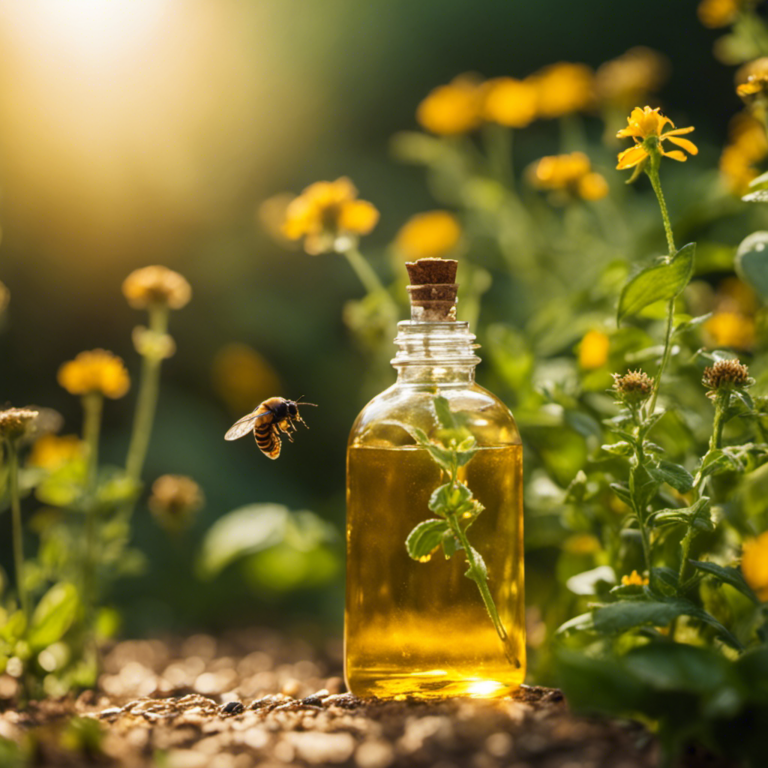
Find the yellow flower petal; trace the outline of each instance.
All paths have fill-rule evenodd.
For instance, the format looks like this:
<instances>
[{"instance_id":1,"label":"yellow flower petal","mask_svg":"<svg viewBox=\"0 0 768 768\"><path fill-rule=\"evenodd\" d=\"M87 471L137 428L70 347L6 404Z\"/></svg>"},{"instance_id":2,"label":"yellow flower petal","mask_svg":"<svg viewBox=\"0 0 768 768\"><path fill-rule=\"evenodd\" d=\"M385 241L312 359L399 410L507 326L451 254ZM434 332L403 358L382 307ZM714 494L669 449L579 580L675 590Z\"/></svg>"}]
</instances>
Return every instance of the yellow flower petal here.
<instances>
[{"instance_id":1,"label":"yellow flower petal","mask_svg":"<svg viewBox=\"0 0 768 768\"><path fill-rule=\"evenodd\" d=\"M615 167L620 170L634 167L644 160L648 155L647 151L639 144L621 152L618 156L618 165Z\"/></svg>"},{"instance_id":2,"label":"yellow flower petal","mask_svg":"<svg viewBox=\"0 0 768 768\"><path fill-rule=\"evenodd\" d=\"M482 120L482 87L471 77L464 75L457 78L447 85L440 86L432 90L418 106L416 116L418 123L427 130L438 135L458 135L472 131L479 126Z\"/></svg>"},{"instance_id":3,"label":"yellow flower petal","mask_svg":"<svg viewBox=\"0 0 768 768\"><path fill-rule=\"evenodd\" d=\"M483 108L483 115L485 119L508 127L519 128L529 125L536 118L538 93L536 87L527 81L522 81L509 77L502 77L487 81L485 88L485 96Z\"/></svg>"},{"instance_id":4,"label":"yellow flower petal","mask_svg":"<svg viewBox=\"0 0 768 768\"><path fill-rule=\"evenodd\" d=\"M754 540L745 543L741 566L742 572L746 581L762 601L768 601L768 532L764 532Z\"/></svg>"},{"instance_id":5,"label":"yellow flower petal","mask_svg":"<svg viewBox=\"0 0 768 768\"><path fill-rule=\"evenodd\" d=\"M368 234L375 226L379 219L379 212L372 203L362 200L357 200L346 203L342 208L339 218L339 229L343 231L358 234Z\"/></svg>"},{"instance_id":6,"label":"yellow flower petal","mask_svg":"<svg viewBox=\"0 0 768 768\"><path fill-rule=\"evenodd\" d=\"M458 221L455 216L447 211L437 210L413 215L401 228L396 237L395 246L408 260L417 260L423 258L441 258L450 252L458 243L461 237L462 231Z\"/></svg>"},{"instance_id":7,"label":"yellow flower petal","mask_svg":"<svg viewBox=\"0 0 768 768\"><path fill-rule=\"evenodd\" d=\"M698 148L691 141L674 136L667 136L668 140L684 149L692 155L698 155Z\"/></svg>"},{"instance_id":8,"label":"yellow flower petal","mask_svg":"<svg viewBox=\"0 0 768 768\"><path fill-rule=\"evenodd\" d=\"M662 149L661 154L666 157L668 157L679 162L687 162L687 157L682 151L676 150L671 151L667 152Z\"/></svg>"},{"instance_id":9,"label":"yellow flower petal","mask_svg":"<svg viewBox=\"0 0 768 768\"><path fill-rule=\"evenodd\" d=\"M607 364L610 345L610 339L606 334L595 330L587 332L583 338L579 347L579 364L582 369L589 370L594 370L602 367Z\"/></svg>"},{"instance_id":10,"label":"yellow flower petal","mask_svg":"<svg viewBox=\"0 0 768 768\"><path fill-rule=\"evenodd\" d=\"M578 190L581 197L586 200L595 201L603 198L608 194L609 190L608 184L605 178L600 173L592 172L583 177L579 183Z\"/></svg>"},{"instance_id":11,"label":"yellow flower petal","mask_svg":"<svg viewBox=\"0 0 768 768\"><path fill-rule=\"evenodd\" d=\"M693 126L688 127L675 129L664 133L660 136L663 140L669 137L687 134L695 130Z\"/></svg>"}]
</instances>

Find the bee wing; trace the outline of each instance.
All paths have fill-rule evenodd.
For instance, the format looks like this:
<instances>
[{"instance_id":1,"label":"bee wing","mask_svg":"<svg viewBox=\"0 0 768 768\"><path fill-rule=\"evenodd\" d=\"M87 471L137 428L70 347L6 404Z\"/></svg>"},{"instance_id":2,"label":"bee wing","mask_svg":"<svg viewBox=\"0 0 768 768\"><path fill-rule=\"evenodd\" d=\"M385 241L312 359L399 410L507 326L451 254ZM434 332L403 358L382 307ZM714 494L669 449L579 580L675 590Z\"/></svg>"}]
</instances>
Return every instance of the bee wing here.
<instances>
[{"instance_id":1,"label":"bee wing","mask_svg":"<svg viewBox=\"0 0 768 768\"><path fill-rule=\"evenodd\" d=\"M270 415L270 411L261 404L255 411L241 418L226 432L224 439L230 441L238 439L249 433L254 427L259 425L265 416Z\"/></svg>"}]
</instances>

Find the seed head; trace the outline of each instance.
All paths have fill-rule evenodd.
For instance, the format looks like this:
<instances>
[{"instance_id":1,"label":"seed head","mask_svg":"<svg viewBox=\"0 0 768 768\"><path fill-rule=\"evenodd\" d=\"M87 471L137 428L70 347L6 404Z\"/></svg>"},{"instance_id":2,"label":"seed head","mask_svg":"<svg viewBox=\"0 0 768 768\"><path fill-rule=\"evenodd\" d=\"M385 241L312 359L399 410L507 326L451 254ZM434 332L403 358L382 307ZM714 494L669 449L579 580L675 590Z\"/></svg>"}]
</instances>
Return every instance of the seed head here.
<instances>
[{"instance_id":1,"label":"seed head","mask_svg":"<svg viewBox=\"0 0 768 768\"><path fill-rule=\"evenodd\" d=\"M711 398L715 397L719 392L750 387L755 381L750 377L747 366L736 360L719 360L712 366L705 368L703 373L702 384L709 389L707 396Z\"/></svg>"},{"instance_id":2,"label":"seed head","mask_svg":"<svg viewBox=\"0 0 768 768\"><path fill-rule=\"evenodd\" d=\"M199 485L189 477L176 475L165 475L158 478L152 486L152 494L149 500L149 508L162 527L171 532L176 532L186 527L190 524L195 513L202 508L204 501L204 495Z\"/></svg>"},{"instance_id":3,"label":"seed head","mask_svg":"<svg viewBox=\"0 0 768 768\"><path fill-rule=\"evenodd\" d=\"M135 270L124 280L122 288L123 293L131 307L138 309L145 309L152 305L166 305L172 309L180 309L188 303L192 294L191 288L187 280L180 274L163 266L156 265Z\"/></svg>"},{"instance_id":4,"label":"seed head","mask_svg":"<svg viewBox=\"0 0 768 768\"><path fill-rule=\"evenodd\" d=\"M28 435L33 431L39 411L28 408L8 408L0 412L0 438L10 441L15 441Z\"/></svg>"},{"instance_id":5,"label":"seed head","mask_svg":"<svg viewBox=\"0 0 768 768\"><path fill-rule=\"evenodd\" d=\"M613 374L614 383L613 388L615 397L627 405L638 405L646 400L651 395L653 388L653 380L643 371L639 369L635 371L630 371L623 375Z\"/></svg>"}]
</instances>

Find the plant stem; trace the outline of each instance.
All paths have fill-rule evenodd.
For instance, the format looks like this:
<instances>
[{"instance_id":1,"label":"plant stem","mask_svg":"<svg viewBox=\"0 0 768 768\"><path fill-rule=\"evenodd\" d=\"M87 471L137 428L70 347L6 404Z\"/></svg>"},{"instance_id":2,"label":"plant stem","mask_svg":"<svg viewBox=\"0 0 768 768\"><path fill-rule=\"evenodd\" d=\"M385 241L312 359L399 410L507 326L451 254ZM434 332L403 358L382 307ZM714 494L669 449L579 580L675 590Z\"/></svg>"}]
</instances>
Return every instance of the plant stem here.
<instances>
[{"instance_id":1,"label":"plant stem","mask_svg":"<svg viewBox=\"0 0 768 768\"><path fill-rule=\"evenodd\" d=\"M92 493L96 485L98 466L98 456L102 409L103 405L103 395L97 392L92 392L81 398L84 412L83 437L86 445L87 457L87 491Z\"/></svg>"},{"instance_id":2,"label":"plant stem","mask_svg":"<svg viewBox=\"0 0 768 768\"><path fill-rule=\"evenodd\" d=\"M664 226L668 249L667 263L671 262L676 253L676 249L669 215L659 178L659 171L660 156L657 150L656 152L651 153L646 171L658 201ZM662 377L670 358L672 330L674 317L675 297L671 297L668 303L664 350L659 368L655 378L653 391L648 408L648 413L653 415L655 408Z\"/></svg>"},{"instance_id":3,"label":"plant stem","mask_svg":"<svg viewBox=\"0 0 768 768\"><path fill-rule=\"evenodd\" d=\"M713 430L709 444L709 448L702 460L702 464L712 451L720 450L722 443L722 434L725 423L725 413L730 401L730 391L718 392L715 402L715 411L713 423ZM690 526L681 543L681 561L678 580L682 585L688 558L689 551L694 535L694 528ZM701 472L698 472L693 488L698 501L701 495L700 490L704 477Z\"/></svg>"},{"instance_id":4,"label":"plant stem","mask_svg":"<svg viewBox=\"0 0 768 768\"><path fill-rule=\"evenodd\" d=\"M126 463L126 474L135 484L139 484L150 441L158 401L160 382L161 359L154 356L143 355L138 396L131 438ZM154 304L149 307L149 330L162 335L167 332L169 310L166 304Z\"/></svg>"},{"instance_id":5,"label":"plant stem","mask_svg":"<svg viewBox=\"0 0 768 768\"><path fill-rule=\"evenodd\" d=\"M500 182L512 190L514 186L514 177L512 156L513 136L513 130L497 124L488 123L483 126L483 138L490 167L491 174Z\"/></svg>"},{"instance_id":6,"label":"plant stem","mask_svg":"<svg viewBox=\"0 0 768 768\"><path fill-rule=\"evenodd\" d=\"M7 440L9 466L8 470L9 476L9 489L12 513L12 527L13 545L16 585L21 609L28 622L29 616L29 600L24 579L24 566L23 535L20 500L18 477L18 453L15 439Z\"/></svg>"},{"instance_id":7,"label":"plant stem","mask_svg":"<svg viewBox=\"0 0 768 768\"><path fill-rule=\"evenodd\" d=\"M377 274L358 250L356 246L352 246L343 252L343 253L353 270L364 287L367 293L372 294L386 291Z\"/></svg>"},{"instance_id":8,"label":"plant stem","mask_svg":"<svg viewBox=\"0 0 768 768\"><path fill-rule=\"evenodd\" d=\"M486 608L500 638L505 643L508 638L506 631L499 617L496 606L487 584L487 581L483 579L473 579L477 585ZM448 520L449 524L455 536L461 543L471 570L477 573L478 567L474 550L471 546L455 515L449 515Z\"/></svg>"},{"instance_id":9,"label":"plant stem","mask_svg":"<svg viewBox=\"0 0 768 768\"><path fill-rule=\"evenodd\" d=\"M83 438L86 444L87 460L85 523L85 551L82 564L83 598L85 608L87 632L91 629L91 622L94 599L94 579L96 536L95 526L96 502L95 495L97 486L99 441L103 406L103 395L98 392L91 392L82 398L84 413Z\"/></svg>"}]
</instances>

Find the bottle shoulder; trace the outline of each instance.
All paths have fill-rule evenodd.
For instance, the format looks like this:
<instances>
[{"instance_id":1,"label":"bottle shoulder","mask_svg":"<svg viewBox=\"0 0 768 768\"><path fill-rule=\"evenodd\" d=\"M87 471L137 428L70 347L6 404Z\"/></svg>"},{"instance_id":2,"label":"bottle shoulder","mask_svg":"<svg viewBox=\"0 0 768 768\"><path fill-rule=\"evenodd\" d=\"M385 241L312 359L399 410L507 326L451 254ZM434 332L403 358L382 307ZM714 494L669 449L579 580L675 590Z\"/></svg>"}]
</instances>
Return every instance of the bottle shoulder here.
<instances>
[{"instance_id":1,"label":"bottle shoulder","mask_svg":"<svg viewBox=\"0 0 768 768\"><path fill-rule=\"evenodd\" d=\"M500 446L521 444L520 436L514 417L509 409L496 395L476 384L457 386L419 386L395 384L375 397L363 408L353 425L349 440L349 447L402 447L414 444L414 440L404 427L418 427L430 435L439 429L432 403L434 397L439 394L447 399L452 412L461 414L466 426L472 433L480 446Z\"/></svg>"}]
</instances>

